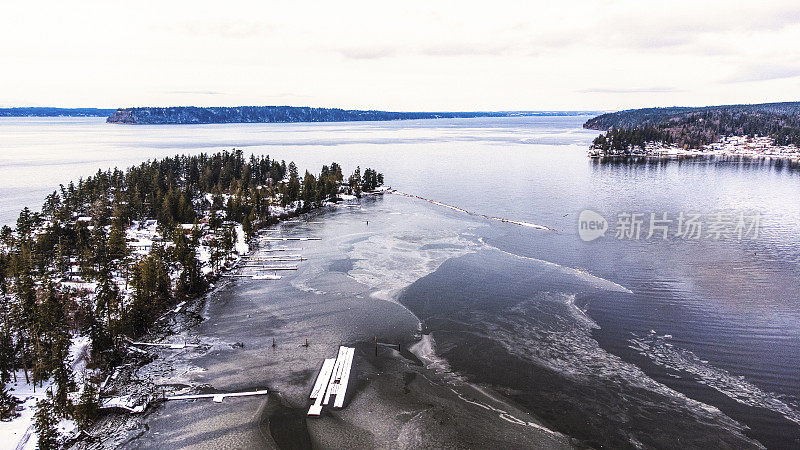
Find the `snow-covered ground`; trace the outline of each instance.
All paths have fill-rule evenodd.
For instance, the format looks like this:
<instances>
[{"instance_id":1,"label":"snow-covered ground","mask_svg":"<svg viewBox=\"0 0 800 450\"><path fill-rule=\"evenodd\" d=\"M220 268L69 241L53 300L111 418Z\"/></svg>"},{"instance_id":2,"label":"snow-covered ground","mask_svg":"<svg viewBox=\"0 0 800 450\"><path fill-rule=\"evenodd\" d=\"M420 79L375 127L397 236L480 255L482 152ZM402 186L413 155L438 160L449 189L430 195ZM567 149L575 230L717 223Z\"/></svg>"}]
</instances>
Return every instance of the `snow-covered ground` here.
<instances>
[{"instance_id":1,"label":"snow-covered ground","mask_svg":"<svg viewBox=\"0 0 800 450\"><path fill-rule=\"evenodd\" d=\"M18 406L19 416L12 420L7 422L0 421L0 449L33 450L37 448L38 437L34 429L34 417L37 402L45 398L47 390L50 386L50 382L44 382L41 387L26 383L24 372L20 370L17 374L17 382L8 382L9 393L23 402ZM61 420L57 428L62 436L70 435L76 428L75 422L70 420Z\"/></svg>"},{"instance_id":2,"label":"snow-covered ground","mask_svg":"<svg viewBox=\"0 0 800 450\"><path fill-rule=\"evenodd\" d=\"M37 448L38 437L34 429L34 417L37 402L47 397L47 392L51 385L50 381L43 382L41 386L26 383L24 371L20 370L16 372L17 382L9 382L7 386L9 393L22 402L18 407L19 416L8 422L0 421L0 450L11 449L28 449L32 450ZM90 373L86 368L90 339L84 336L75 336L70 347L70 359L72 363L72 368L76 383L81 387L84 377ZM62 419L57 427L62 436L68 436L76 430L76 424L73 420Z\"/></svg>"}]
</instances>

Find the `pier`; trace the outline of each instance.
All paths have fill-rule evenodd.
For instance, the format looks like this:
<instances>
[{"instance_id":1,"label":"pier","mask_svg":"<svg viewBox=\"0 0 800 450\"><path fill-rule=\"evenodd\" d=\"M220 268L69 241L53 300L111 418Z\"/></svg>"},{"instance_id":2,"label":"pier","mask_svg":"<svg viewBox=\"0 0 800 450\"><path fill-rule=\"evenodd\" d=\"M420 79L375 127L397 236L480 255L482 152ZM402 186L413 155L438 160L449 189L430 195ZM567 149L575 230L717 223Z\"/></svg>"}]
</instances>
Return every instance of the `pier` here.
<instances>
[{"instance_id":1,"label":"pier","mask_svg":"<svg viewBox=\"0 0 800 450\"><path fill-rule=\"evenodd\" d=\"M217 403L221 403L227 397L238 397L249 396L268 395L268 390L258 390L256 391L229 393L201 394L180 395L164 397L163 400L167 401L178 400L188 400L210 398Z\"/></svg>"},{"instance_id":2,"label":"pier","mask_svg":"<svg viewBox=\"0 0 800 450\"><path fill-rule=\"evenodd\" d=\"M137 342L130 342L131 345L145 346L158 347L173 349L197 348L201 346L198 344L176 343L177 344L159 343Z\"/></svg>"},{"instance_id":3,"label":"pier","mask_svg":"<svg viewBox=\"0 0 800 450\"><path fill-rule=\"evenodd\" d=\"M304 241L321 240L321 238L317 237L264 237L263 240L268 241Z\"/></svg>"}]
</instances>

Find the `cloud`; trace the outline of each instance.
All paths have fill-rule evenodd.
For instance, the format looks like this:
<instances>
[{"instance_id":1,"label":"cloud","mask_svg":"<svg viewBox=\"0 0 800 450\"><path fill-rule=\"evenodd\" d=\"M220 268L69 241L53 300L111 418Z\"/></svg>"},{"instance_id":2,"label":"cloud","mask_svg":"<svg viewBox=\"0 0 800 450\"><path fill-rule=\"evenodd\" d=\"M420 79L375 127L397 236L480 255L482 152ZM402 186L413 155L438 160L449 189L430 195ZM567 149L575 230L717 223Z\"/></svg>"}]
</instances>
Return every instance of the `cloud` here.
<instances>
[{"instance_id":1,"label":"cloud","mask_svg":"<svg viewBox=\"0 0 800 450\"><path fill-rule=\"evenodd\" d=\"M591 93L614 94L627 94L650 93L668 93L677 92L678 89L671 87L641 87L637 88L589 88L575 91L581 93Z\"/></svg>"},{"instance_id":2,"label":"cloud","mask_svg":"<svg viewBox=\"0 0 800 450\"><path fill-rule=\"evenodd\" d=\"M176 32L191 37L209 37L229 39L245 39L263 37L271 35L275 32L276 28L274 24L256 21L225 19L197 19L181 21L168 25L154 26L153 29L171 32Z\"/></svg>"},{"instance_id":3,"label":"cloud","mask_svg":"<svg viewBox=\"0 0 800 450\"><path fill-rule=\"evenodd\" d=\"M386 46L384 47L347 47L334 49L336 52L348 59L363 60L367 60L384 58L394 56L398 53L398 48Z\"/></svg>"},{"instance_id":4,"label":"cloud","mask_svg":"<svg viewBox=\"0 0 800 450\"><path fill-rule=\"evenodd\" d=\"M432 44L414 44L402 46L356 46L336 48L332 50L348 59L361 60L370 60L402 56L450 57L471 56L498 56L511 53L516 49L516 45L502 43L492 44L469 42L441 42Z\"/></svg>"},{"instance_id":5,"label":"cloud","mask_svg":"<svg viewBox=\"0 0 800 450\"><path fill-rule=\"evenodd\" d=\"M796 66L782 65L777 65L759 64L749 66L742 69L722 81L728 83L740 83L762 81L785 79L791 78L800 77L800 67Z\"/></svg>"},{"instance_id":6,"label":"cloud","mask_svg":"<svg viewBox=\"0 0 800 450\"><path fill-rule=\"evenodd\" d=\"M224 92L215 91L201 90L197 91L187 90L175 90L171 91L165 91L169 94L190 95L224 95Z\"/></svg>"},{"instance_id":7,"label":"cloud","mask_svg":"<svg viewBox=\"0 0 800 450\"><path fill-rule=\"evenodd\" d=\"M427 56L498 56L509 53L515 50L515 45L504 43L491 44L468 42L451 42L449 43L439 43L424 46L416 50L416 53Z\"/></svg>"}]
</instances>

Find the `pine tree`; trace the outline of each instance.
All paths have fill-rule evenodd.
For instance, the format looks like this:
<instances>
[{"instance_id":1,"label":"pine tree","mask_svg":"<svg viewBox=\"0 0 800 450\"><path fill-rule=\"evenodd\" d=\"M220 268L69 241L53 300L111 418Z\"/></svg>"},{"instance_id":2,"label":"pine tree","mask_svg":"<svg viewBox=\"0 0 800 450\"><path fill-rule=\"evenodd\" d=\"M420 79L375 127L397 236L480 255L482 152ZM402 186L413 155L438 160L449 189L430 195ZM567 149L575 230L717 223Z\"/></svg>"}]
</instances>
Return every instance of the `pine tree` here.
<instances>
[{"instance_id":1,"label":"pine tree","mask_svg":"<svg viewBox=\"0 0 800 450\"><path fill-rule=\"evenodd\" d=\"M120 262L126 258L129 253L129 251L126 240L126 234L123 219L115 218L108 236L108 251L110 259Z\"/></svg>"},{"instance_id":2,"label":"pine tree","mask_svg":"<svg viewBox=\"0 0 800 450\"><path fill-rule=\"evenodd\" d=\"M359 198L361 197L362 183L360 165L349 178L348 183L352 191L353 195Z\"/></svg>"},{"instance_id":3,"label":"pine tree","mask_svg":"<svg viewBox=\"0 0 800 450\"><path fill-rule=\"evenodd\" d=\"M245 236L251 236L253 231L252 223L250 218L251 214L246 214L248 215L245 215L242 221L242 226Z\"/></svg>"},{"instance_id":4,"label":"pine tree","mask_svg":"<svg viewBox=\"0 0 800 450\"><path fill-rule=\"evenodd\" d=\"M288 182L286 185L286 191L284 197L285 202L284 206L292 204L298 200L299 200L300 191L301 187L299 180L296 174L291 174Z\"/></svg>"},{"instance_id":5,"label":"pine tree","mask_svg":"<svg viewBox=\"0 0 800 450\"><path fill-rule=\"evenodd\" d=\"M58 421L52 403L50 399L45 399L37 402L37 410L34 417L35 417L34 427L38 436L38 446L39 450L55 450L59 448L59 434L57 430Z\"/></svg>"},{"instance_id":6,"label":"pine tree","mask_svg":"<svg viewBox=\"0 0 800 450\"><path fill-rule=\"evenodd\" d=\"M317 200L316 183L317 185L316 178L312 174L307 171L306 172L303 179L302 191L303 209L305 211L311 210L310 209Z\"/></svg>"},{"instance_id":7,"label":"pine tree","mask_svg":"<svg viewBox=\"0 0 800 450\"><path fill-rule=\"evenodd\" d=\"M86 382L82 391L79 402L73 407L73 417L79 425L81 429L87 429L99 416L100 409L99 411L100 404L98 390L92 382Z\"/></svg>"},{"instance_id":8,"label":"pine tree","mask_svg":"<svg viewBox=\"0 0 800 450\"><path fill-rule=\"evenodd\" d=\"M134 269L132 282L133 298L129 309L126 313L127 331L130 335L135 336L143 334L158 314L172 303L171 282L169 277L170 269L164 257L164 250L158 247L154 247L149 255L137 264Z\"/></svg>"},{"instance_id":9,"label":"pine tree","mask_svg":"<svg viewBox=\"0 0 800 450\"><path fill-rule=\"evenodd\" d=\"M12 419L18 415L15 409L18 402L16 398L9 394L6 387L5 380L0 379L0 420L4 421Z\"/></svg>"}]
</instances>

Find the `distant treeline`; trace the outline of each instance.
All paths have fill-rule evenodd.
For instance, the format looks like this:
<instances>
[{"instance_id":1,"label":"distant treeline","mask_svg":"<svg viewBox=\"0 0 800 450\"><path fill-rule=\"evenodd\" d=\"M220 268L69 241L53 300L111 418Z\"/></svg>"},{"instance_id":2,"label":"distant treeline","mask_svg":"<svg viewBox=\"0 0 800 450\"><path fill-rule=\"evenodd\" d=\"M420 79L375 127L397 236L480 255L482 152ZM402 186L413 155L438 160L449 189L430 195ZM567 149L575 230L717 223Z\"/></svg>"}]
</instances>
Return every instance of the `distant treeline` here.
<instances>
[{"instance_id":1,"label":"distant treeline","mask_svg":"<svg viewBox=\"0 0 800 450\"><path fill-rule=\"evenodd\" d=\"M44 107L16 107L12 108L0 108L0 117L57 117L61 116L78 117L107 117L114 113L115 109L81 108L66 108Z\"/></svg>"},{"instance_id":2,"label":"distant treeline","mask_svg":"<svg viewBox=\"0 0 800 450\"><path fill-rule=\"evenodd\" d=\"M605 114L592 118L584 124L584 128L598 130L610 130L606 135L595 140L594 147L600 150L624 150L630 146L641 147L647 142L660 142L690 148L696 148L718 141L723 135L751 136L756 135L772 137L778 145L800 144L800 102L700 107L679 107L638 109Z\"/></svg>"},{"instance_id":3,"label":"distant treeline","mask_svg":"<svg viewBox=\"0 0 800 450\"><path fill-rule=\"evenodd\" d=\"M568 116L586 114L586 112L572 111L558 111L554 112L534 111L466 112L395 112L368 110L347 110L335 108L323 108L280 106L203 107L180 106L182 107L144 107L119 109L106 120L110 123L141 124L195 124L218 123L270 123L315 122L378 121L421 119L492 117L532 116Z\"/></svg>"}]
</instances>

